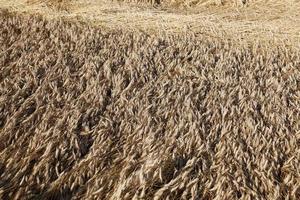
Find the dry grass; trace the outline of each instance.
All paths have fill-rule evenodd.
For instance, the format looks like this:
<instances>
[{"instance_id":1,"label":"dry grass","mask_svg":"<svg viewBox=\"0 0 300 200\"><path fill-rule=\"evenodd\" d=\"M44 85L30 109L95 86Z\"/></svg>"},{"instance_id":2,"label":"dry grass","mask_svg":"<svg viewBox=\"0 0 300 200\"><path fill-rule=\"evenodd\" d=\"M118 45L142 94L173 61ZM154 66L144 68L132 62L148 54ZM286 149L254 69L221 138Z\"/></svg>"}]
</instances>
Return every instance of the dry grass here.
<instances>
[{"instance_id":1,"label":"dry grass","mask_svg":"<svg viewBox=\"0 0 300 200\"><path fill-rule=\"evenodd\" d=\"M116 29L120 28L129 29L133 31L137 29L153 35L158 34L185 34L185 32L194 33L196 38L198 34L217 37L221 40L236 40L237 43L254 43L271 40L276 43L289 43L295 47L300 48L300 2L294 2L290 0L280 1L272 0L249 2L251 3L248 7L216 6L209 7L199 5L189 9L178 9L161 7L154 9L148 6L125 3L121 3L103 0L84 0L72 1L68 7L67 12L64 10L57 11L53 6L48 7L45 3L28 4L26 0L0 0L0 6L17 12L38 13L49 19L58 18L67 18L75 21L79 21L87 22L92 25L103 27L107 29Z\"/></svg>"},{"instance_id":2,"label":"dry grass","mask_svg":"<svg viewBox=\"0 0 300 200\"><path fill-rule=\"evenodd\" d=\"M183 8L192 10L196 10L203 7L206 9L211 7L215 9L222 8L220 9L229 8L255 7L256 6L263 7L265 6L269 8L273 5L279 5L282 7L286 7L286 6L298 4L300 2L297 0L284 0L280 1L276 0L110 0L104 1L106 0L100 0L101 3L110 5L111 2L122 2L129 3L129 5L139 4L140 5L151 5L160 8L160 7L172 9L173 8L177 9L179 8ZM68 9L72 4L76 4L79 2L83 2L87 4L92 4L95 2L99 2L99 0L26 0L27 3L32 4L39 4L43 3L50 7L64 9ZM275 15L278 13L272 13ZM24 1L20 0L18 1ZM14 1L16 0L11 0Z\"/></svg>"},{"instance_id":3,"label":"dry grass","mask_svg":"<svg viewBox=\"0 0 300 200\"><path fill-rule=\"evenodd\" d=\"M290 46L292 38L274 44L274 40L236 43L241 40L231 40L218 29L192 29L196 32L174 31L153 33L136 22L131 30L111 20L113 28L104 25L100 27L72 20L47 18L43 15L21 14L0 9L0 195L0 199L191 199L300 199L300 52L296 46ZM183 18L187 21L192 18Z\"/></svg>"},{"instance_id":4,"label":"dry grass","mask_svg":"<svg viewBox=\"0 0 300 200\"><path fill-rule=\"evenodd\" d=\"M76 2L76 0L75 1L73 0L27 0L27 2L29 5L40 4L42 3L46 5L51 8L53 8L57 10L69 10L72 5L71 3L74 2Z\"/></svg>"}]
</instances>

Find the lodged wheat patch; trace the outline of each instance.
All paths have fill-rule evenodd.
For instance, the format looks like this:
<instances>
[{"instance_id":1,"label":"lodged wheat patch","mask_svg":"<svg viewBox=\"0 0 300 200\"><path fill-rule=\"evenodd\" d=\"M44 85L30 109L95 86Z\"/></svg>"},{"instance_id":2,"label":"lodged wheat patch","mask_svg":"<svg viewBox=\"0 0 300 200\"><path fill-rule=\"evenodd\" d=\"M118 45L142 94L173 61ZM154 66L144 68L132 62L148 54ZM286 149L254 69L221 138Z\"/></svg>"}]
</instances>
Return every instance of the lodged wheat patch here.
<instances>
[{"instance_id":1,"label":"lodged wheat patch","mask_svg":"<svg viewBox=\"0 0 300 200\"><path fill-rule=\"evenodd\" d=\"M138 30L112 29L61 19L47 19L42 16L16 13L0 10L0 199L200 199L300 199L300 54L299 49L282 44L258 43L241 45L204 34L196 37L192 32L184 34L152 35Z\"/></svg>"},{"instance_id":2,"label":"lodged wheat patch","mask_svg":"<svg viewBox=\"0 0 300 200\"><path fill-rule=\"evenodd\" d=\"M76 2L76 0L75 1L73 0L27 0L26 3L30 5L40 4L44 4L48 7L56 10L67 10L71 8L73 2Z\"/></svg>"}]
</instances>

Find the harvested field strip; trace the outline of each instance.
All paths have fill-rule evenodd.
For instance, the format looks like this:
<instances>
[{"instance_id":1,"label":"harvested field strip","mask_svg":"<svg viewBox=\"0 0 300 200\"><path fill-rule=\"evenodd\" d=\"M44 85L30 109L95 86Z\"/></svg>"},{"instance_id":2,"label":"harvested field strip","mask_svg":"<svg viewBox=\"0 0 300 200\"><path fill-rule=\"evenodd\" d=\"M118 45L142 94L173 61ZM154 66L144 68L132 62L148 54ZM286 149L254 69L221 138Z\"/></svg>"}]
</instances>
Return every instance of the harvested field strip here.
<instances>
[{"instance_id":1,"label":"harvested field strip","mask_svg":"<svg viewBox=\"0 0 300 200\"><path fill-rule=\"evenodd\" d=\"M300 198L300 131L300 64L299 51L282 45L240 45L206 36L182 35L150 35L145 33L92 27L87 24L57 20L48 20L42 17L0 11L1 54L0 59L0 142L0 194L3 199L96 199L240 199L257 199Z\"/></svg>"}]
</instances>

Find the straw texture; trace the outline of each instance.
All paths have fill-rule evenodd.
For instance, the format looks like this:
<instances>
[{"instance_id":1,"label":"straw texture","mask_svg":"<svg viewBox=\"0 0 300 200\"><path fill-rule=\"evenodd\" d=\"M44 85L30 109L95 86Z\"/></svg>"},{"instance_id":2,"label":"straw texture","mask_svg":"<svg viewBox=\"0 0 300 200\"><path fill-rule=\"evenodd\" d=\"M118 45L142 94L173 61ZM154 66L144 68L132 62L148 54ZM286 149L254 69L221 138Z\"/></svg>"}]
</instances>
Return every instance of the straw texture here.
<instances>
[{"instance_id":1,"label":"straw texture","mask_svg":"<svg viewBox=\"0 0 300 200\"><path fill-rule=\"evenodd\" d=\"M247 39L229 38L237 32L201 28L203 34L199 33L200 28L185 31L170 27L166 32L155 31L151 27L145 28L133 22L131 28L120 26L110 26L105 22L101 25L90 21L69 17L65 18L29 13L16 12L16 8L1 9L0 16L0 199L175 199L300 199L300 53L294 35L288 40L263 39L254 41L249 33Z\"/></svg>"}]
</instances>

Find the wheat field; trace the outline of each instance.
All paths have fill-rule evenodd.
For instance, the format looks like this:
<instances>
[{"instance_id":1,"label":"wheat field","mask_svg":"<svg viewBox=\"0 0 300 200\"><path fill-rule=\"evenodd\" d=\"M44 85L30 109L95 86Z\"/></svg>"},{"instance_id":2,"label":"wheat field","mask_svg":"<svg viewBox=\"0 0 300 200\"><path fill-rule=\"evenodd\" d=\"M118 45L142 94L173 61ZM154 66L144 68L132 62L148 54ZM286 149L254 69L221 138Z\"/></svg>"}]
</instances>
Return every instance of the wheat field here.
<instances>
[{"instance_id":1,"label":"wheat field","mask_svg":"<svg viewBox=\"0 0 300 200\"><path fill-rule=\"evenodd\" d=\"M208 200L263 199L274 200L289 199L300 200L300 12L300 0L218 1L161 1L49 0L0 0L0 199L87 199L120 200L134 199L175 200L179 199Z\"/></svg>"}]
</instances>

